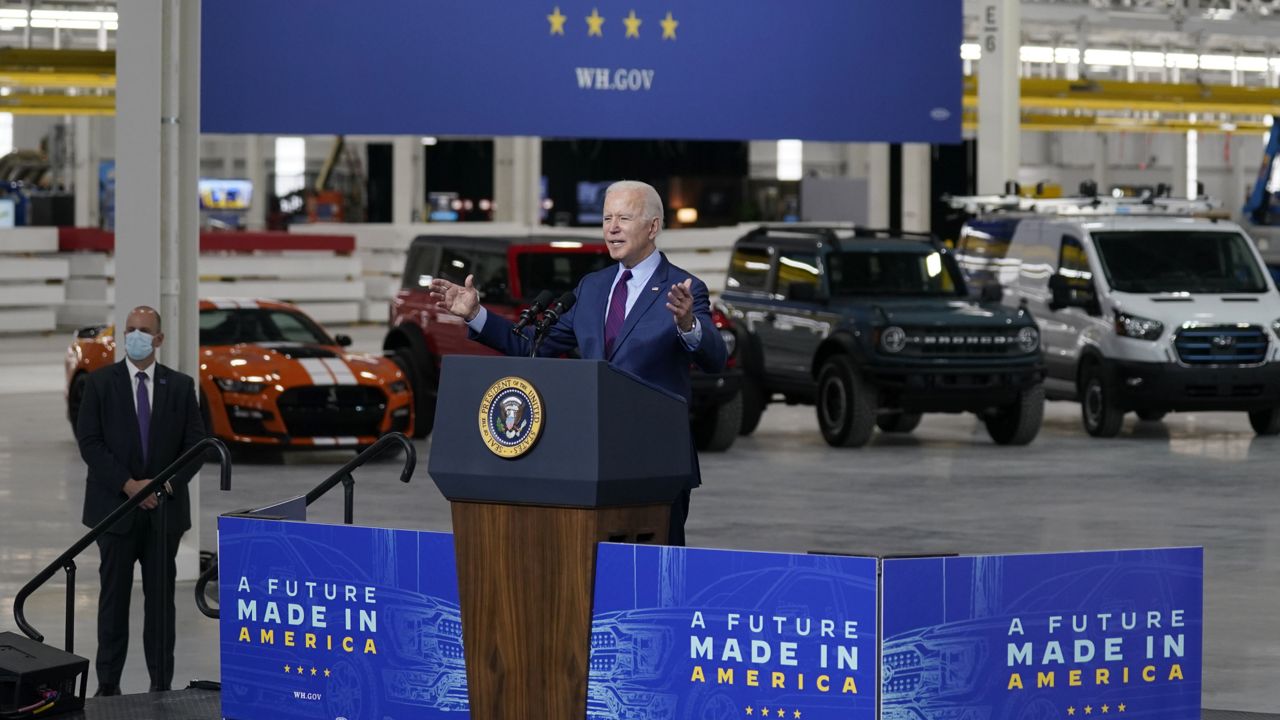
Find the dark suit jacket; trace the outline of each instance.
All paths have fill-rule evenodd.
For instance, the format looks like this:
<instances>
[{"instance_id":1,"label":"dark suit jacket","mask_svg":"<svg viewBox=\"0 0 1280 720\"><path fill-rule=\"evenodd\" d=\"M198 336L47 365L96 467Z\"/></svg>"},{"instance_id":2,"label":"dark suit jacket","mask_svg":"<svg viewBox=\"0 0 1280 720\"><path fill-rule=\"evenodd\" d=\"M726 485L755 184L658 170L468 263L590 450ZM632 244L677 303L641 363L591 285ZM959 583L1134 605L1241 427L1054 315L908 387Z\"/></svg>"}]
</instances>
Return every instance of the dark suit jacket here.
<instances>
[{"instance_id":1,"label":"dark suit jacket","mask_svg":"<svg viewBox=\"0 0 1280 720\"><path fill-rule=\"evenodd\" d=\"M617 264L586 275L574 291L576 303L549 332L539 351L540 356L559 356L576 348L584 359L607 359L610 364L647 382L682 397L688 402L690 398L690 364L696 364L706 372L721 372L726 362L726 347L711 317L708 291L705 283L673 264L664 256L628 315L611 355L606 358L604 350L604 328L606 311L617 273ZM670 311L666 307L666 296L671 285L693 278L694 311L701 327L701 339L696 351L690 353L681 341ZM519 336L512 333L510 321L490 313L482 330L469 336L508 355L528 356L533 332L529 327Z\"/></svg>"},{"instance_id":2,"label":"dark suit jacket","mask_svg":"<svg viewBox=\"0 0 1280 720\"><path fill-rule=\"evenodd\" d=\"M122 488L128 479L152 479L206 435L192 378L160 364L155 366L150 427L150 456L143 464L140 436L134 402L134 385L125 361L121 361L88 375L77 423L80 450L88 470L82 522L92 528L128 499ZM198 469L198 462L170 481L175 495L165 500L168 531L183 532L191 527L187 482ZM130 514L110 528L109 532L120 534L129 531L139 510Z\"/></svg>"}]
</instances>

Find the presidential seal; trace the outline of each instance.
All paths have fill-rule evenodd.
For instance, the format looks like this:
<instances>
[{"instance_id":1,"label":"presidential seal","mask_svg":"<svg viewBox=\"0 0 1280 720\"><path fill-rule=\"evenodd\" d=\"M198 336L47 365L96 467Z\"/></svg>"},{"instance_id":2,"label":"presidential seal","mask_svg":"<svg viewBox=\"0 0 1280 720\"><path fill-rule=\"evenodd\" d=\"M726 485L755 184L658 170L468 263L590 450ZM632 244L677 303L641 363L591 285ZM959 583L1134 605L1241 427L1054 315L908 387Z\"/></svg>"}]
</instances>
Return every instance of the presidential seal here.
<instances>
[{"instance_id":1,"label":"presidential seal","mask_svg":"<svg viewBox=\"0 0 1280 720\"><path fill-rule=\"evenodd\" d=\"M543 409L540 397L531 384L521 378L510 376L496 381L483 395L479 409L479 426L481 436L486 445L494 454L507 459L514 459L528 452L538 439L543 423Z\"/></svg>"}]
</instances>

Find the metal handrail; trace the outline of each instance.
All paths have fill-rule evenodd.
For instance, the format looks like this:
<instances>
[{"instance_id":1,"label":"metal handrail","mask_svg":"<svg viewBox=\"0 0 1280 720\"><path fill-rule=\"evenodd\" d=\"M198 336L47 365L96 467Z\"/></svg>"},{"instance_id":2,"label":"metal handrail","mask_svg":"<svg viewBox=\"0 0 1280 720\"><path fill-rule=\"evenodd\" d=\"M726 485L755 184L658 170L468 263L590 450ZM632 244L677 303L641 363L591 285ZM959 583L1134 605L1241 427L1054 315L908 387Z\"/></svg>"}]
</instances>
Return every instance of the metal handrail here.
<instances>
[{"instance_id":1,"label":"metal handrail","mask_svg":"<svg viewBox=\"0 0 1280 720\"><path fill-rule=\"evenodd\" d=\"M344 486L344 524L353 524L354 488L354 480L353 471L382 453L388 445L398 443L403 447L405 454L405 461L400 477L401 482L408 483L416 466L416 448L406 436L398 432L392 432L383 436L304 496L305 504L310 505L340 483ZM201 575L197 581L195 589L195 599L198 610L207 617L217 620L220 616L220 608L214 608L209 605L205 592L208 584L218 576L218 564L216 554L210 565Z\"/></svg>"},{"instance_id":2,"label":"metal handrail","mask_svg":"<svg viewBox=\"0 0 1280 720\"><path fill-rule=\"evenodd\" d=\"M163 470L142 489L119 506L40 572L17 593L14 603L14 618L22 632L37 642L43 642L44 636L26 620L24 609L26 599L56 573L58 569L63 569L67 576L66 651L72 653L74 636L73 609L75 586L75 558L113 525L182 471L199 458L203 464L206 451L213 450L219 455L221 490L229 490L231 482L231 460L226 446L216 438L209 437L199 441Z\"/></svg>"}]
</instances>

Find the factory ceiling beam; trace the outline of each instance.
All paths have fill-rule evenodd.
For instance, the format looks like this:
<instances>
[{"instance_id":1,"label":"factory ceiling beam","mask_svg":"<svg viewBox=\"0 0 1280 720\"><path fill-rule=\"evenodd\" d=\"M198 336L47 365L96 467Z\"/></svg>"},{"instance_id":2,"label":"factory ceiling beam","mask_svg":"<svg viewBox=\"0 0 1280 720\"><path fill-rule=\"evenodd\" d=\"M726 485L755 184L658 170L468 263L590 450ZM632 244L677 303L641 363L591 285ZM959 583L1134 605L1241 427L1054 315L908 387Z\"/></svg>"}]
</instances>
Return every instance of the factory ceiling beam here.
<instances>
[{"instance_id":1,"label":"factory ceiling beam","mask_svg":"<svg viewBox=\"0 0 1280 720\"><path fill-rule=\"evenodd\" d=\"M1040 109L1103 111L1138 111L1184 113L1212 113L1230 115L1260 115L1280 113L1280 89L1274 88L1214 85L1139 83L1100 81L1077 81L1033 78L1023 78L1020 84L1020 106L1023 110ZM970 76L965 79L964 107L978 107L977 78Z\"/></svg>"}]
</instances>

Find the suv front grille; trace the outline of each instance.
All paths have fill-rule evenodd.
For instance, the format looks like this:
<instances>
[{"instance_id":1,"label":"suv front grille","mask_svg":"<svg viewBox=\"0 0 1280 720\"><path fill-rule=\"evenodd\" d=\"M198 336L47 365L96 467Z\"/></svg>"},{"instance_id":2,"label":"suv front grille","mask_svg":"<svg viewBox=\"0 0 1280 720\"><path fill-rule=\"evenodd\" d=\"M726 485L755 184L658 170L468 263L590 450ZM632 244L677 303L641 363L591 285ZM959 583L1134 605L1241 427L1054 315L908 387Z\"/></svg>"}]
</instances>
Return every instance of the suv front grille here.
<instances>
[{"instance_id":1,"label":"suv front grille","mask_svg":"<svg viewBox=\"0 0 1280 720\"><path fill-rule=\"evenodd\" d=\"M1218 325L1214 326L1187 326L1179 329L1174 339L1174 346L1182 363L1192 365L1252 365L1264 362L1267 355L1269 340L1265 329L1255 325Z\"/></svg>"},{"instance_id":2,"label":"suv front grille","mask_svg":"<svg viewBox=\"0 0 1280 720\"><path fill-rule=\"evenodd\" d=\"M288 434L295 437L334 436L376 436L387 407L385 395L377 388L354 385L344 386L313 386L292 388L279 395L277 405Z\"/></svg>"},{"instance_id":3,"label":"suv front grille","mask_svg":"<svg viewBox=\"0 0 1280 720\"><path fill-rule=\"evenodd\" d=\"M1000 357L1026 354L1019 348L1015 332L1002 331L992 332L986 329L940 328L905 328L907 336L905 348L896 355L912 357Z\"/></svg>"}]
</instances>

